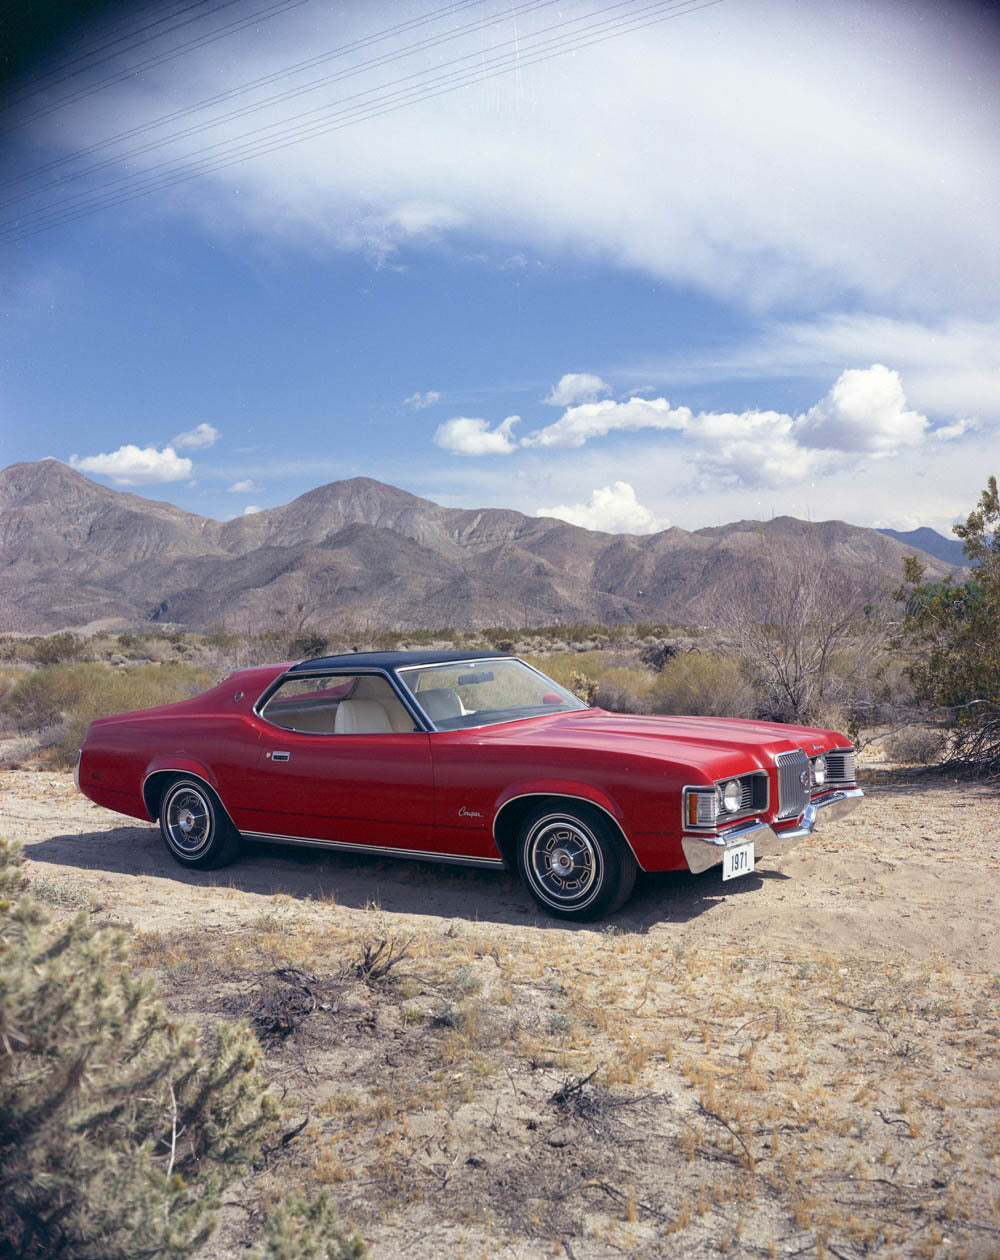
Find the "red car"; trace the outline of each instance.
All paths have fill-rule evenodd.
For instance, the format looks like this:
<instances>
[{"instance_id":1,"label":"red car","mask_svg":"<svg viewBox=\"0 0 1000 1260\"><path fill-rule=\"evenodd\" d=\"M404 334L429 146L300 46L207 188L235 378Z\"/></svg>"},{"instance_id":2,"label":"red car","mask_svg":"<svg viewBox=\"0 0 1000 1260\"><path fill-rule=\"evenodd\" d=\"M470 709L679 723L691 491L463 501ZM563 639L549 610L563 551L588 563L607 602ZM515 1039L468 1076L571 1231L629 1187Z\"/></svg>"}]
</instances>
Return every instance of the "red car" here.
<instances>
[{"instance_id":1,"label":"red car","mask_svg":"<svg viewBox=\"0 0 1000 1260\"><path fill-rule=\"evenodd\" d=\"M564 919L586 920L612 912L629 897L638 871L703 870L721 863L723 880L752 872L756 856L778 852L811 831L818 819L840 817L861 802L851 742L833 731L743 720L622 715L592 708L524 662L502 653L391 652L354 654L243 670L196 699L95 721L89 728L77 765L77 785L93 802L138 818L158 820L167 849L184 867L217 868L238 856L241 838L372 852L488 867L516 867L541 908Z\"/></svg>"}]
</instances>

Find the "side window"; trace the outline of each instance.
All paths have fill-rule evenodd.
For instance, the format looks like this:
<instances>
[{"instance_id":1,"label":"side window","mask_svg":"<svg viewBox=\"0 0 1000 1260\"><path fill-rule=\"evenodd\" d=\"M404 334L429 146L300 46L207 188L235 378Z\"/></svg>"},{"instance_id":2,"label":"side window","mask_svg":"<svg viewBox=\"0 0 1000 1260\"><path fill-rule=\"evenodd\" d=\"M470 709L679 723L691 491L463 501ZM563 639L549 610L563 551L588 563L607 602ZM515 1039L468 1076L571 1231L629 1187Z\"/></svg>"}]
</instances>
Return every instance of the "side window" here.
<instances>
[{"instance_id":1,"label":"side window","mask_svg":"<svg viewBox=\"0 0 1000 1260\"><path fill-rule=\"evenodd\" d=\"M260 711L260 717L276 726L291 731L328 735L389 733L413 731L417 726L385 678L377 675L346 675L338 674L290 679L281 684Z\"/></svg>"}]
</instances>

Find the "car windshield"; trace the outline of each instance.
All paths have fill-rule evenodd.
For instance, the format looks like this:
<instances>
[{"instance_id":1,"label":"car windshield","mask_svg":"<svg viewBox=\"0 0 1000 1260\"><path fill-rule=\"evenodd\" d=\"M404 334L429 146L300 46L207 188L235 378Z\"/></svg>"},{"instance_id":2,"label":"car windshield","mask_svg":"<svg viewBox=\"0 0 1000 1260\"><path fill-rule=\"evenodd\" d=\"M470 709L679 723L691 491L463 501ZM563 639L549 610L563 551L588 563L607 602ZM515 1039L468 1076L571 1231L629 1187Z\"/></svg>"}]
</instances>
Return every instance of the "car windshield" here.
<instances>
[{"instance_id":1,"label":"car windshield","mask_svg":"<svg viewBox=\"0 0 1000 1260\"><path fill-rule=\"evenodd\" d=\"M575 695L518 659L485 659L400 669L399 676L438 731L494 724L587 708Z\"/></svg>"}]
</instances>

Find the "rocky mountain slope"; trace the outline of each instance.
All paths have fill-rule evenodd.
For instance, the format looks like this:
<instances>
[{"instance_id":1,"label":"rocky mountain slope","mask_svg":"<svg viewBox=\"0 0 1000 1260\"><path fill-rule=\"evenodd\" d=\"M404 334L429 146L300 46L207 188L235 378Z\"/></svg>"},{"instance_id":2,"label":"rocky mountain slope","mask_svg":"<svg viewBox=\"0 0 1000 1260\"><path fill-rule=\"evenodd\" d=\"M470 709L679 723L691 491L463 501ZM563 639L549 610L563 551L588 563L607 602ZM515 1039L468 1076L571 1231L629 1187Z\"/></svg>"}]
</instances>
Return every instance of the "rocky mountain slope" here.
<instances>
[{"instance_id":1,"label":"rocky mountain slope","mask_svg":"<svg viewBox=\"0 0 1000 1260\"><path fill-rule=\"evenodd\" d=\"M861 575L879 574L887 589L899 581L902 554L911 549L877 531L835 522L808 523L784 516L763 525L752 520L691 532L675 528L644 537L607 534L503 509L452 510L371 479L359 478L322 485L284 506L222 523L100 485L53 459L11 466L0 473L0 631L45 632L107 619L168 622L199 630L223 621L234 630L260 628L301 605L319 626L371 625L389 628L547 624L582 621L707 622L737 573L746 572L765 532L790 552L820 549L838 566ZM943 576L952 566L923 555L930 576Z\"/></svg>"}]
</instances>

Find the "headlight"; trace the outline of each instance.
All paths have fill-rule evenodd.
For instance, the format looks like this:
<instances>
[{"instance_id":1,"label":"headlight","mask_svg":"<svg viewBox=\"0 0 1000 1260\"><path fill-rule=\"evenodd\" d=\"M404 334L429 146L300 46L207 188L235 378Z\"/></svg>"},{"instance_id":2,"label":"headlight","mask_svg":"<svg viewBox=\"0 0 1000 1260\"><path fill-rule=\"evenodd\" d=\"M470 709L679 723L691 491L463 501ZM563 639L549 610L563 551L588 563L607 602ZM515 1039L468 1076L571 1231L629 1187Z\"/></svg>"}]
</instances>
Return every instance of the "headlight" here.
<instances>
[{"instance_id":1,"label":"headlight","mask_svg":"<svg viewBox=\"0 0 1000 1260\"><path fill-rule=\"evenodd\" d=\"M730 780L721 789L721 801L726 812L736 812L742 804L742 788L738 781Z\"/></svg>"},{"instance_id":2,"label":"headlight","mask_svg":"<svg viewBox=\"0 0 1000 1260\"><path fill-rule=\"evenodd\" d=\"M824 757L820 756L812 761L812 776L814 785L821 786L825 783L827 776L827 765Z\"/></svg>"}]
</instances>

